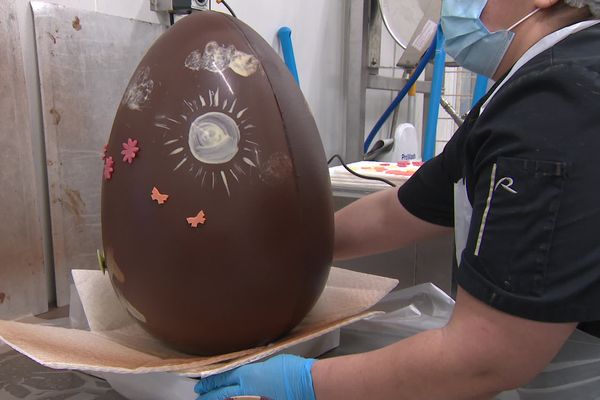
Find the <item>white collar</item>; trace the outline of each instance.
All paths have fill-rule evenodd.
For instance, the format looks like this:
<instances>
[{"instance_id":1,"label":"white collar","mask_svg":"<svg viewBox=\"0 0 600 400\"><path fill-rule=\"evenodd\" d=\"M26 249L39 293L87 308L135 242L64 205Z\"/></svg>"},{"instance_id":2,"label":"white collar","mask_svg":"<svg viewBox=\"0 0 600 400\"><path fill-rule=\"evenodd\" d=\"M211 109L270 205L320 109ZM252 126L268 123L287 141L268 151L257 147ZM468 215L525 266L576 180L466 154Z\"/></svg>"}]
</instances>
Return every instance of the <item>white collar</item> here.
<instances>
[{"instance_id":1,"label":"white collar","mask_svg":"<svg viewBox=\"0 0 600 400\"><path fill-rule=\"evenodd\" d=\"M493 93L481 107L481 112L484 111L489 102L503 85L524 65L536 56L546 50L550 48L567 37L575 33L600 23L600 20L589 20L571 25L554 32L544 37L527 51L523 55L516 63L500 85L495 90Z\"/></svg>"}]
</instances>

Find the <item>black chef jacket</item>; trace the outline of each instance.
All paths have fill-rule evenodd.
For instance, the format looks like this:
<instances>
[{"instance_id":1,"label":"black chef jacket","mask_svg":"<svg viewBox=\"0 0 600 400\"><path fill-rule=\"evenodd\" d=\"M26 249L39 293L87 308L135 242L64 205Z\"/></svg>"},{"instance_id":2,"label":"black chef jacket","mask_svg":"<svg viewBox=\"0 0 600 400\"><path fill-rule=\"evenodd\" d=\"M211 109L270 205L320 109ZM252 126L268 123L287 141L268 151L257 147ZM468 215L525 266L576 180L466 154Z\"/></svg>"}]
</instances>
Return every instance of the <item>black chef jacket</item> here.
<instances>
[{"instance_id":1,"label":"black chef jacket","mask_svg":"<svg viewBox=\"0 0 600 400\"><path fill-rule=\"evenodd\" d=\"M399 191L399 200L408 211L423 220L446 226L453 226L453 185L463 179L466 184L467 196L473 210L466 247L459 262L457 281L463 289L486 304L509 314L529 319L550 322L589 322L579 327L590 332L598 331L600 316L600 24L571 35L529 61L504 83L480 113L485 98L474 108L440 155L423 165ZM499 82L488 94L493 93Z\"/></svg>"}]
</instances>

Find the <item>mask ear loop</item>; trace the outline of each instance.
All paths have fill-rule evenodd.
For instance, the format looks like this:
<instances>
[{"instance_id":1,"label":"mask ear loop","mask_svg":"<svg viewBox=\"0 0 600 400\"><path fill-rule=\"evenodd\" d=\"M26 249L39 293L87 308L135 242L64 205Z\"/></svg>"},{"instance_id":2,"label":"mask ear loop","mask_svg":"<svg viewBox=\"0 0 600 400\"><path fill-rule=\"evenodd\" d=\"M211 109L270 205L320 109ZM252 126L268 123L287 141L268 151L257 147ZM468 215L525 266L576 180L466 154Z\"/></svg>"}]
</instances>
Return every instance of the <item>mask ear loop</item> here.
<instances>
[{"instance_id":1,"label":"mask ear loop","mask_svg":"<svg viewBox=\"0 0 600 400\"><path fill-rule=\"evenodd\" d=\"M531 12L524 17L520 20L507 29L507 31L511 31L521 24L522 23L534 15L542 9L539 8L537 8Z\"/></svg>"}]
</instances>

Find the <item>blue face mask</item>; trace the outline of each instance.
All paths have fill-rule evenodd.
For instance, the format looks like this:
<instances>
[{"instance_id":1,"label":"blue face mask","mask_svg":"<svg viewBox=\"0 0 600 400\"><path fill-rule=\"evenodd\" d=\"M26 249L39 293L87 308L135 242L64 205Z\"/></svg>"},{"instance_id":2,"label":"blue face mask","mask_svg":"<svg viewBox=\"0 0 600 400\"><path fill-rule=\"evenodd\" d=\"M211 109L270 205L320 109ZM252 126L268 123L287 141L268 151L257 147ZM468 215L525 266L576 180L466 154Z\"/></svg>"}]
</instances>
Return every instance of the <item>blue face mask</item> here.
<instances>
[{"instance_id":1,"label":"blue face mask","mask_svg":"<svg viewBox=\"0 0 600 400\"><path fill-rule=\"evenodd\" d=\"M511 30L515 28L540 10L538 8L507 29L494 32L490 32L480 19L483 10L487 4L487 0L443 0L441 19L442 29L446 39L445 48L448 54L461 66L474 72L491 78L495 74L515 35Z\"/></svg>"}]
</instances>

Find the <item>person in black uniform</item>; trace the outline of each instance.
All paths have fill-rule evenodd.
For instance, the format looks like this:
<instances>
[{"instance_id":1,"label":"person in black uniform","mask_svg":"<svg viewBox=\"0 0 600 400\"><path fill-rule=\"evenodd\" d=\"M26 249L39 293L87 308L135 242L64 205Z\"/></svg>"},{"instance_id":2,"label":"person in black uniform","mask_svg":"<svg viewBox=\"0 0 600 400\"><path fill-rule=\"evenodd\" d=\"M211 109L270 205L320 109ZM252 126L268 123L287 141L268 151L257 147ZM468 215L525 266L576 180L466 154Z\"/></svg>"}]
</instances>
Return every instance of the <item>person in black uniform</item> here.
<instances>
[{"instance_id":1,"label":"person in black uniform","mask_svg":"<svg viewBox=\"0 0 600 400\"><path fill-rule=\"evenodd\" d=\"M442 23L448 52L460 64L497 82L474 108L440 155L423 165L401 188L382 191L357 201L336 214L336 259L346 259L390 250L454 229L456 234L458 291L454 312L446 328L426 331L375 352L316 361L285 355L201 381L196 388L201 400L220 400L233 395L256 394L279 399L488 399L503 391L527 384L550 362L576 328L599 334L600 306L600 58L600 0L443 0Z\"/></svg>"}]
</instances>

